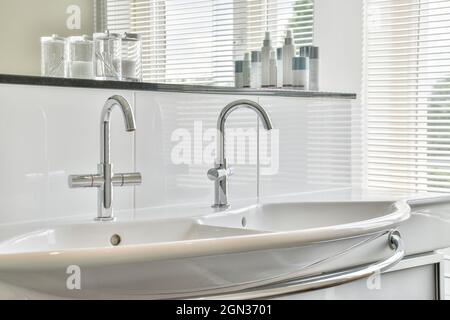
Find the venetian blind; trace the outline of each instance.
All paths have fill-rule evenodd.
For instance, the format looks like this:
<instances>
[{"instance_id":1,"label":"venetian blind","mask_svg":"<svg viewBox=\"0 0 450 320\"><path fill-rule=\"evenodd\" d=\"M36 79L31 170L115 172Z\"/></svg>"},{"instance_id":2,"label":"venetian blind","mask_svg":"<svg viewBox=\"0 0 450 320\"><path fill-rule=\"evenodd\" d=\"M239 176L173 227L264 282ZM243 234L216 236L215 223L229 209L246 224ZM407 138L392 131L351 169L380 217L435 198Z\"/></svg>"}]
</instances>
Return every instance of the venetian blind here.
<instances>
[{"instance_id":1,"label":"venetian blind","mask_svg":"<svg viewBox=\"0 0 450 320\"><path fill-rule=\"evenodd\" d=\"M365 0L364 13L365 17L364 66L364 102L366 106L367 158L367 182L369 186L402 189L414 191L450 192L450 0Z\"/></svg>"},{"instance_id":2,"label":"venetian blind","mask_svg":"<svg viewBox=\"0 0 450 320\"><path fill-rule=\"evenodd\" d=\"M276 47L281 46L287 29L293 29L296 45L311 44L313 35L313 0L139 0L96 0L96 24L98 31L105 29L115 32L122 32L126 31L140 33L143 38L143 51L144 81L151 82L198 84L207 85L234 85L234 61L242 59L245 52L260 49L265 31L270 31Z\"/></svg>"}]
</instances>

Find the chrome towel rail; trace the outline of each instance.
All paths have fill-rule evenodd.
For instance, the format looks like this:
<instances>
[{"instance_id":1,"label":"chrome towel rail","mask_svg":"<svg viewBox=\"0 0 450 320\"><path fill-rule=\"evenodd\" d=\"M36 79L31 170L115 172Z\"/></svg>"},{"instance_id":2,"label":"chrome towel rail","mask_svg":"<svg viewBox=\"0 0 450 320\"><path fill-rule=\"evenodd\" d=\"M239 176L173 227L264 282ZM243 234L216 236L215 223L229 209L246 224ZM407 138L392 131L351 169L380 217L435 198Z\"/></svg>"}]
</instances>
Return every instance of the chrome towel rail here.
<instances>
[{"instance_id":1,"label":"chrome towel rail","mask_svg":"<svg viewBox=\"0 0 450 320\"><path fill-rule=\"evenodd\" d=\"M232 293L202 297L201 299L211 299L230 300L253 299L259 299L295 293L307 292L314 290L332 287L369 277L382 272L392 267L400 261L405 256L405 250L403 241L400 233L396 230L392 230L388 236L388 245L395 252L388 258L377 262L373 264L353 268L341 271L302 278L284 282Z\"/></svg>"}]
</instances>

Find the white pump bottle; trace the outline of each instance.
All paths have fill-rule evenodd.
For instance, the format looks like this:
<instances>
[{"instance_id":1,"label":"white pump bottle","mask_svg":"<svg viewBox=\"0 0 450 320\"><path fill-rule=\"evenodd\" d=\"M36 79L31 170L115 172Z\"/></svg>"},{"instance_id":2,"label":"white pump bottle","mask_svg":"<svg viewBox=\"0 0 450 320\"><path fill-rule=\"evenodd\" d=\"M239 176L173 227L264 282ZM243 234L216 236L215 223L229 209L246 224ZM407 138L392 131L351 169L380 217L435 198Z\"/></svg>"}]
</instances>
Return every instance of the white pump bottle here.
<instances>
[{"instance_id":1,"label":"white pump bottle","mask_svg":"<svg viewBox=\"0 0 450 320\"><path fill-rule=\"evenodd\" d=\"M292 63L293 59L295 56L295 46L293 42L293 38L292 31L288 30L286 35L284 47L283 45L283 86L288 87L292 86L293 84L293 76Z\"/></svg>"},{"instance_id":2,"label":"white pump bottle","mask_svg":"<svg viewBox=\"0 0 450 320\"><path fill-rule=\"evenodd\" d=\"M270 32L266 32L265 37L261 51L261 57L262 79L262 87L269 87L270 83L270 56L273 49L271 43Z\"/></svg>"}]
</instances>

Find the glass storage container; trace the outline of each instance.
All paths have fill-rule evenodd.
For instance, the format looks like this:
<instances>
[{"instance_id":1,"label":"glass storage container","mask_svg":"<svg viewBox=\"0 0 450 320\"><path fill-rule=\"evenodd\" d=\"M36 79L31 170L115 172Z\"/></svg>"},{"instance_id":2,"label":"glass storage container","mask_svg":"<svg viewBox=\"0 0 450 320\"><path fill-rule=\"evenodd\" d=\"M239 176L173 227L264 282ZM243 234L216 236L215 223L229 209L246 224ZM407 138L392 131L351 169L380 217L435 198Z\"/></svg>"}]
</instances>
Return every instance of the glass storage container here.
<instances>
[{"instance_id":1,"label":"glass storage container","mask_svg":"<svg viewBox=\"0 0 450 320\"><path fill-rule=\"evenodd\" d=\"M93 58L93 40L84 34L83 36L76 36L68 38L67 43L68 51L67 55L68 59L67 72L68 70L68 77L73 78L90 79L94 79Z\"/></svg>"},{"instance_id":2,"label":"glass storage container","mask_svg":"<svg viewBox=\"0 0 450 320\"><path fill-rule=\"evenodd\" d=\"M142 81L142 43L140 34L130 33L125 33L122 39L122 80L127 81Z\"/></svg>"},{"instance_id":3,"label":"glass storage container","mask_svg":"<svg viewBox=\"0 0 450 320\"><path fill-rule=\"evenodd\" d=\"M121 35L107 31L103 33L94 33L94 75L97 80L121 80L122 76L121 49Z\"/></svg>"},{"instance_id":4,"label":"glass storage container","mask_svg":"<svg viewBox=\"0 0 450 320\"><path fill-rule=\"evenodd\" d=\"M57 35L53 35L49 37L41 37L41 75L47 77L60 77L62 78L66 76L66 39Z\"/></svg>"}]
</instances>

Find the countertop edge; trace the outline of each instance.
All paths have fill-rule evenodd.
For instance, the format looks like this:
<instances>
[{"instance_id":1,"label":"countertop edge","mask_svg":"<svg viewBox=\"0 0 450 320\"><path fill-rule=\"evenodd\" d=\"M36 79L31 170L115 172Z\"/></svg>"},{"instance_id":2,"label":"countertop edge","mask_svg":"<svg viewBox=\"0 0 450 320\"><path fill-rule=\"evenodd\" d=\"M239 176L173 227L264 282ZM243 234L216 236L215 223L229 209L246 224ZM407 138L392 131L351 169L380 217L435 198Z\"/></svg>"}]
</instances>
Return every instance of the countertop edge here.
<instances>
[{"instance_id":1,"label":"countertop edge","mask_svg":"<svg viewBox=\"0 0 450 320\"><path fill-rule=\"evenodd\" d=\"M58 78L18 75L0 74L0 84L28 85L81 88L100 89L113 89L122 90L145 91L175 92L186 93L224 94L245 95L271 96L290 97L315 98L326 98L356 100L357 95L353 93L345 93L295 90L283 89L255 89L205 86L199 85L167 84L155 83L134 82L112 81L102 81L82 79Z\"/></svg>"}]
</instances>

